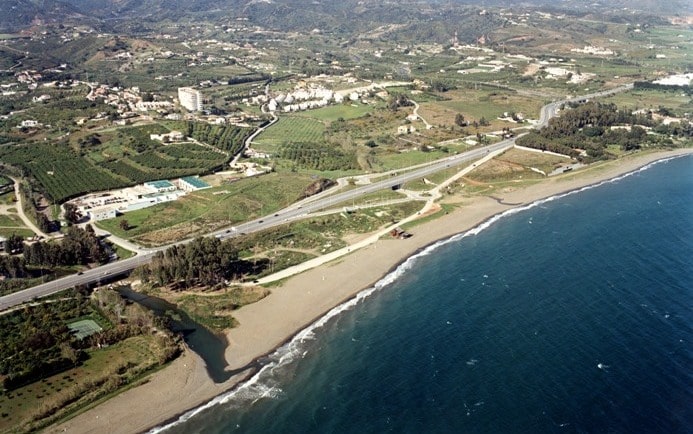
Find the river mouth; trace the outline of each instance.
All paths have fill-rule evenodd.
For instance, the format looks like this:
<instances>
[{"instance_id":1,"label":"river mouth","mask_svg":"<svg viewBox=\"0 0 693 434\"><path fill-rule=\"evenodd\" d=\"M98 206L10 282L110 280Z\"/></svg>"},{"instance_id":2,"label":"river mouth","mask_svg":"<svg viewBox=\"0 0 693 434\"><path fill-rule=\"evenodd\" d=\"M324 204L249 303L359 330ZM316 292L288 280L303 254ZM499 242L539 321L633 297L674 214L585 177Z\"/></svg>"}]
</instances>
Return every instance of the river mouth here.
<instances>
[{"instance_id":1,"label":"river mouth","mask_svg":"<svg viewBox=\"0 0 693 434\"><path fill-rule=\"evenodd\" d=\"M210 378L216 383L223 383L236 373L227 371L228 364L225 358L225 351L228 345L228 341L224 335L217 334L190 318L187 313L181 310L175 305L163 299L135 292L130 286L122 286L116 289L121 296L150 310L156 315L168 318L173 332L181 333L188 347L202 358Z\"/></svg>"}]
</instances>

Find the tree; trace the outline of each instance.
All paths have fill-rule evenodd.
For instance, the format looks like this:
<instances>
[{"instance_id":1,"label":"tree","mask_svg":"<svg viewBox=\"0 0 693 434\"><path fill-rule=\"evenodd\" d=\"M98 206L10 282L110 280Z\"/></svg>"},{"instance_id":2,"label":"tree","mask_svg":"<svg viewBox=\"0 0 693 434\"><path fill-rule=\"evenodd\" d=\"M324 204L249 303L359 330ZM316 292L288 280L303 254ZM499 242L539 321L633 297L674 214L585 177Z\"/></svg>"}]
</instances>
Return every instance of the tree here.
<instances>
[{"instance_id":1,"label":"tree","mask_svg":"<svg viewBox=\"0 0 693 434\"><path fill-rule=\"evenodd\" d=\"M64 207L64 216L69 224L74 224L78 223L81 217L75 205L71 203L65 203L63 207Z\"/></svg>"},{"instance_id":2,"label":"tree","mask_svg":"<svg viewBox=\"0 0 693 434\"><path fill-rule=\"evenodd\" d=\"M119 223L119 226L122 230L127 231L131 228L130 227L129 223L126 219L122 219Z\"/></svg>"},{"instance_id":3,"label":"tree","mask_svg":"<svg viewBox=\"0 0 693 434\"><path fill-rule=\"evenodd\" d=\"M461 113L457 113L454 121L457 126L463 127L468 125L464 117Z\"/></svg>"},{"instance_id":4,"label":"tree","mask_svg":"<svg viewBox=\"0 0 693 434\"><path fill-rule=\"evenodd\" d=\"M24 245L23 243L23 239L20 235L13 234L5 240L4 244L4 248L5 252L9 253L9 254L22 253Z\"/></svg>"}]
</instances>

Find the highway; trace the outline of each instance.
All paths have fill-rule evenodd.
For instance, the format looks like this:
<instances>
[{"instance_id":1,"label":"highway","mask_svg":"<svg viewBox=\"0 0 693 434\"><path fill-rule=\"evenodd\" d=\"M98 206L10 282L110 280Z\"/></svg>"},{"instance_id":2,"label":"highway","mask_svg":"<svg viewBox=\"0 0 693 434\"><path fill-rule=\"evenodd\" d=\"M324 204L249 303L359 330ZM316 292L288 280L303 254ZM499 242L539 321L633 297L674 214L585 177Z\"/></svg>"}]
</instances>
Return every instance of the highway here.
<instances>
[{"instance_id":1,"label":"highway","mask_svg":"<svg viewBox=\"0 0 693 434\"><path fill-rule=\"evenodd\" d=\"M339 204L351 201L371 193L399 186L422 178L445 169L462 165L479 159L491 152L512 146L515 140L514 138L467 151L435 162L425 167L404 172L379 181L343 192L329 195L301 205L293 205L270 215L240 224L234 227L207 234L223 240L229 238L263 230L299 219L307 217L310 213L331 208ZM133 257L108 264L76 274L38 285L0 298L0 312L34 299L47 296L78 285L100 284L127 273L139 266L149 262L157 251L164 250L170 246L164 246L159 248L146 250ZM549 119L556 116L561 105L604 96L631 89L632 83L618 88L550 103L542 107L539 121L536 127L540 128L548 124ZM184 244L192 240L184 240L175 244Z\"/></svg>"}]
</instances>

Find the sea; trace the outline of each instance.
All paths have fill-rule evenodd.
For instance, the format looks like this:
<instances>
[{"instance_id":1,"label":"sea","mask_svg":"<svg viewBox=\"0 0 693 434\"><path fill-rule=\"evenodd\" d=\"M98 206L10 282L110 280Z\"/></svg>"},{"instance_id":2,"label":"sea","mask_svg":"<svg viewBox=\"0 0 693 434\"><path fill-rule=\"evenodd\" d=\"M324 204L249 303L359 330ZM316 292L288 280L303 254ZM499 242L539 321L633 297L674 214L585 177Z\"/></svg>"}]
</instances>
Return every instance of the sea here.
<instances>
[{"instance_id":1,"label":"sea","mask_svg":"<svg viewBox=\"0 0 693 434\"><path fill-rule=\"evenodd\" d=\"M151 432L186 433L692 433L693 424L693 155L657 162L622 177L548 199L496 216L478 227L423 249L371 288L326 315L262 361L262 368L247 383Z\"/></svg>"}]
</instances>

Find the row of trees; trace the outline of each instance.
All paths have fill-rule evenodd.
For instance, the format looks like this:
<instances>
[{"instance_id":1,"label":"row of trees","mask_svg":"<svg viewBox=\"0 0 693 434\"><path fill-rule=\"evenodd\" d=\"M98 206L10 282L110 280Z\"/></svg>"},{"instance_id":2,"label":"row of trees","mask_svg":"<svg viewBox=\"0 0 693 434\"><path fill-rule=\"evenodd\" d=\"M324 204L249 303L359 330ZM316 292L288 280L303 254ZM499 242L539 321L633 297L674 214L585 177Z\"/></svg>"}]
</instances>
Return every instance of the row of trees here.
<instances>
[{"instance_id":1,"label":"row of trees","mask_svg":"<svg viewBox=\"0 0 693 434\"><path fill-rule=\"evenodd\" d=\"M0 276L3 276L7 278L23 278L27 277L27 270L25 260L21 257L4 255L0 257Z\"/></svg>"},{"instance_id":2,"label":"row of trees","mask_svg":"<svg viewBox=\"0 0 693 434\"><path fill-rule=\"evenodd\" d=\"M58 266L83 265L94 263L106 263L109 259L110 254L109 249L98 237L91 226L87 225L85 230L75 226L68 227L65 236L60 242L44 243L33 243L24 247L24 257L27 264L53 267Z\"/></svg>"},{"instance_id":3,"label":"row of trees","mask_svg":"<svg viewBox=\"0 0 693 434\"><path fill-rule=\"evenodd\" d=\"M0 256L0 276L7 278L24 278L29 276L28 266L43 266L52 267L61 266L84 265L95 263L104 263L109 260L110 250L95 234L93 228L88 225L85 230L75 226L68 227L64 238L59 242L37 242L26 245L19 236L14 235L9 237L4 243L5 251L11 255ZM21 252L24 256L18 256Z\"/></svg>"},{"instance_id":4,"label":"row of trees","mask_svg":"<svg viewBox=\"0 0 693 434\"><path fill-rule=\"evenodd\" d=\"M321 171L330 170L346 170L359 168L356 154L343 151L342 149L337 147L318 143L283 143L277 156L291 161L302 167Z\"/></svg>"},{"instance_id":5,"label":"row of trees","mask_svg":"<svg viewBox=\"0 0 693 434\"><path fill-rule=\"evenodd\" d=\"M189 288L197 286L212 286L223 283L234 275L234 265L237 261L238 257L237 251L228 243L222 243L219 239L211 237L209 238L198 238L185 245L173 246L163 252L158 252L150 264L144 266L137 270L137 274L145 281L152 282L160 286L173 285L180 288Z\"/></svg>"},{"instance_id":6,"label":"row of trees","mask_svg":"<svg viewBox=\"0 0 693 434\"><path fill-rule=\"evenodd\" d=\"M560 117L552 119L547 127L539 131L533 131L517 140L519 145L566 154L586 161L612 158L611 154L607 152L607 147L615 144L623 150L633 150L650 143L670 144L671 140L667 137L647 134L646 126L664 134L672 134L689 138L692 130L686 121L674 127L666 126L653 119L652 114L635 114L619 109L613 104L605 104L594 102L579 105L574 105L572 110L565 110ZM625 128L612 129L613 126L621 126ZM580 153L585 150L587 157Z\"/></svg>"},{"instance_id":7,"label":"row of trees","mask_svg":"<svg viewBox=\"0 0 693 434\"><path fill-rule=\"evenodd\" d=\"M44 213L39 211L38 204L39 197L35 194L29 185L22 183L20 185L20 193L23 198L22 206L24 213L32 219L40 230L45 233L52 232L56 228L56 223L48 218Z\"/></svg>"},{"instance_id":8,"label":"row of trees","mask_svg":"<svg viewBox=\"0 0 693 434\"><path fill-rule=\"evenodd\" d=\"M248 128L243 128L230 125L221 126L217 125L212 125L202 122L194 122L190 121L185 125L184 133L187 136L229 152L232 155L239 152L248 136L252 133L252 129Z\"/></svg>"}]
</instances>

